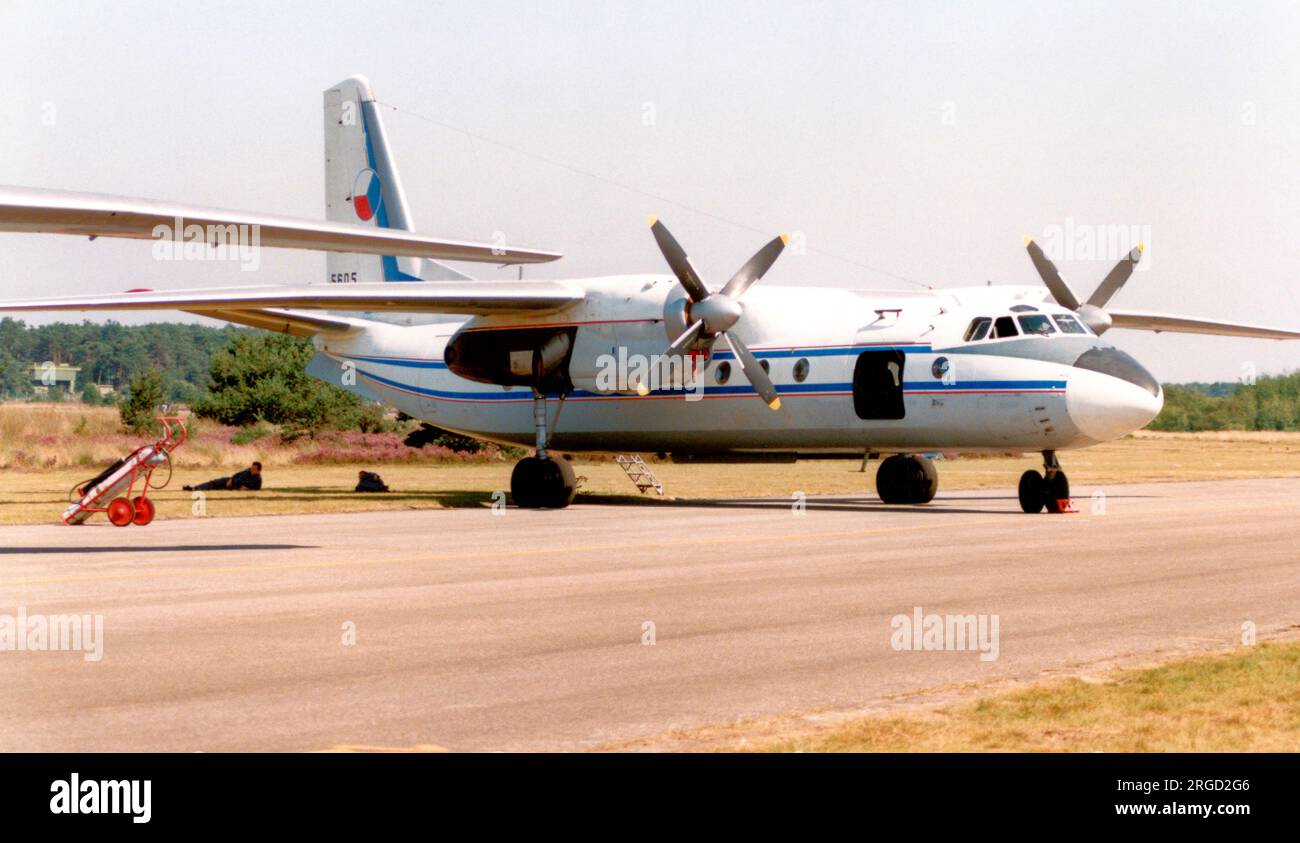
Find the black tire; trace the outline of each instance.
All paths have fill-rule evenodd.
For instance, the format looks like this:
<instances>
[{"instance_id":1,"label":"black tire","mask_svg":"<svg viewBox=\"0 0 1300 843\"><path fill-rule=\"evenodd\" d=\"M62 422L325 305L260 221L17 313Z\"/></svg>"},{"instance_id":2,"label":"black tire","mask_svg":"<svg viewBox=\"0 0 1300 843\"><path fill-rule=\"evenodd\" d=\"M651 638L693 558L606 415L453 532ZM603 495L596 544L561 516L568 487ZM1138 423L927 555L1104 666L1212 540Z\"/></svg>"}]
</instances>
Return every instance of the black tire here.
<instances>
[{"instance_id":1,"label":"black tire","mask_svg":"<svg viewBox=\"0 0 1300 843\"><path fill-rule=\"evenodd\" d=\"M908 455L894 455L883 460L877 472L876 481L877 492L883 503L890 504L925 504L933 500L938 488L938 471L929 459Z\"/></svg>"},{"instance_id":2,"label":"black tire","mask_svg":"<svg viewBox=\"0 0 1300 843\"><path fill-rule=\"evenodd\" d=\"M877 493L882 502L888 504L894 504L903 503L902 494L902 468L901 463L904 458L899 455L893 455L883 460L878 469L876 477L876 487Z\"/></svg>"},{"instance_id":3,"label":"black tire","mask_svg":"<svg viewBox=\"0 0 1300 843\"><path fill-rule=\"evenodd\" d=\"M511 484L511 495L516 505L522 508L550 508L557 509L567 507L576 495L576 478L570 463L561 459L541 458L535 457L525 457L517 463L512 473Z\"/></svg>"},{"instance_id":4,"label":"black tire","mask_svg":"<svg viewBox=\"0 0 1300 843\"><path fill-rule=\"evenodd\" d=\"M1018 495L1020 506L1025 513L1037 513L1042 512L1046 504L1046 496L1047 490L1045 478L1037 471L1029 470L1022 474L1019 482Z\"/></svg>"},{"instance_id":5,"label":"black tire","mask_svg":"<svg viewBox=\"0 0 1300 843\"><path fill-rule=\"evenodd\" d=\"M913 457L911 461L913 468L910 504L926 504L932 501L938 489L938 474L937 469L932 460L924 457Z\"/></svg>"},{"instance_id":6,"label":"black tire","mask_svg":"<svg viewBox=\"0 0 1300 843\"><path fill-rule=\"evenodd\" d=\"M1058 501L1070 499L1070 489L1068 479L1065 473L1058 470L1052 478L1044 481L1045 491L1044 490L1045 506L1047 512L1057 514L1063 512Z\"/></svg>"}]
</instances>

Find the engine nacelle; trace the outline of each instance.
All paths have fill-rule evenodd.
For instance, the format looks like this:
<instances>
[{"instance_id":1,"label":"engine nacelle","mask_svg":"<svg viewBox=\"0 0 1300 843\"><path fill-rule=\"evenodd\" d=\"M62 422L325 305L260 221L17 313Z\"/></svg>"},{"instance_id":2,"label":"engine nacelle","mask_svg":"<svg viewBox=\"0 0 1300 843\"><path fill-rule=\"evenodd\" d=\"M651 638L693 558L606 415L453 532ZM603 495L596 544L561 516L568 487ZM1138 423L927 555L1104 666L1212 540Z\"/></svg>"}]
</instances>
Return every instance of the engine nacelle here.
<instances>
[{"instance_id":1,"label":"engine nacelle","mask_svg":"<svg viewBox=\"0 0 1300 843\"><path fill-rule=\"evenodd\" d=\"M535 387L545 393L566 393L574 389L569 374L569 363L572 355L576 328L572 326L553 327L462 330L450 340L444 353L444 359L449 369L458 376L474 381L505 386L524 386Z\"/></svg>"}]
</instances>

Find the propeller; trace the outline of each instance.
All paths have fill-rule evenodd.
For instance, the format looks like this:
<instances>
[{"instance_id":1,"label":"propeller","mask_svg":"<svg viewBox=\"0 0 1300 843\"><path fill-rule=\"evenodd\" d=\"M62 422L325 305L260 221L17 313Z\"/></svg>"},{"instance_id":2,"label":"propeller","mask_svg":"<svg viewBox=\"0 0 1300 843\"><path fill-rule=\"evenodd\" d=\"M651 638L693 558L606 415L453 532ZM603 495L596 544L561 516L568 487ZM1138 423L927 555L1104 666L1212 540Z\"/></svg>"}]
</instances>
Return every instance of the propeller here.
<instances>
[{"instance_id":1,"label":"propeller","mask_svg":"<svg viewBox=\"0 0 1300 843\"><path fill-rule=\"evenodd\" d=\"M1105 306L1120 288L1127 282L1144 251L1144 246L1140 244L1129 252L1107 275L1085 303L1081 303L1057 268L1032 238L1026 237L1025 244L1032 263L1053 297L1062 306L1073 311L1099 336L1112 326L1111 316L1104 310Z\"/></svg>"},{"instance_id":2,"label":"propeller","mask_svg":"<svg viewBox=\"0 0 1300 843\"><path fill-rule=\"evenodd\" d=\"M764 402L773 410L780 410L780 398L768 374L741 340L730 332L745 313L740 297L769 270L788 242L788 236L783 234L766 244L747 261L719 292L710 292L693 266L684 250L662 222L651 216L650 223L652 233L669 266L688 296L687 327L668 347L668 355L679 355L692 348L704 345L710 347L719 335L732 351L746 376Z\"/></svg>"}]
</instances>

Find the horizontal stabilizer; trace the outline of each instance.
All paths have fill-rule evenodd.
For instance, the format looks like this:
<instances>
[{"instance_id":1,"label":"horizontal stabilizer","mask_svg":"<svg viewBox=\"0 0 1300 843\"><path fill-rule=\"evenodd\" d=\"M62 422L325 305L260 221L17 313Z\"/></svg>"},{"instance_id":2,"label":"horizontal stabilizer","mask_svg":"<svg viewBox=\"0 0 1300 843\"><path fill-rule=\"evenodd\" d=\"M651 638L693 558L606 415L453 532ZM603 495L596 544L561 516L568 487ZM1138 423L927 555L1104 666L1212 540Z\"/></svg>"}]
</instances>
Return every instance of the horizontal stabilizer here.
<instances>
[{"instance_id":1,"label":"horizontal stabilizer","mask_svg":"<svg viewBox=\"0 0 1300 843\"><path fill-rule=\"evenodd\" d=\"M366 320L331 314L327 315L319 312L299 311L272 308L258 309L200 311L188 311L198 315L299 337L308 337L322 332L345 333L364 328L368 324Z\"/></svg>"},{"instance_id":2,"label":"horizontal stabilizer","mask_svg":"<svg viewBox=\"0 0 1300 843\"><path fill-rule=\"evenodd\" d=\"M514 248L501 244L488 244L438 239L400 230L217 209L159 201L75 192L0 186L0 232L45 233L136 239L173 239L189 242L236 245L235 237L244 237L238 227L247 226L250 239L256 230L255 246L501 264L545 263L562 257L559 253ZM191 241L190 232L203 239Z\"/></svg>"}]
</instances>

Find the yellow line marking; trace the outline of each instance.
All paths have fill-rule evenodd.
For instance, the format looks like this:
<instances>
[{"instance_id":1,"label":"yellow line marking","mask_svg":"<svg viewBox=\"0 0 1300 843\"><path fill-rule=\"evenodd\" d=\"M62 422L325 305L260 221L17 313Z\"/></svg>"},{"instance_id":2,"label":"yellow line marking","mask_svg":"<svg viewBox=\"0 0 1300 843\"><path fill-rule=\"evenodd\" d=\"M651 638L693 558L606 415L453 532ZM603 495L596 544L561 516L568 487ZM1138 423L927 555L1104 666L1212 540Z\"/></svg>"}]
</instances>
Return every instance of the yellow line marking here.
<instances>
[{"instance_id":1,"label":"yellow line marking","mask_svg":"<svg viewBox=\"0 0 1300 843\"><path fill-rule=\"evenodd\" d=\"M681 540L575 546L553 546L507 550L435 554L377 559L359 559L355 558L282 563L230 565L92 574L78 574L44 577L27 577L0 581L0 587L23 585L176 577L200 574L240 573L332 568L498 558L512 558L558 554L622 552L632 549L681 549ZM935 529L935 524L857 530L812 532L740 536L713 540L721 544L750 544L768 542L804 541L817 538L857 537ZM943 524L945 528L992 523L994 518Z\"/></svg>"},{"instance_id":2,"label":"yellow line marking","mask_svg":"<svg viewBox=\"0 0 1300 843\"><path fill-rule=\"evenodd\" d=\"M30 585L182 577L209 574L232 574L308 570L466 560L516 558L557 554L610 553L623 554L630 550L681 550L681 540L633 543L556 546L474 552L462 552L373 559L348 558L295 562L212 566L108 573L76 574L41 577L24 577L0 581L0 587ZM850 530L750 535L741 535L709 540L707 544L726 545L803 542L814 539L862 537L923 531L953 530L957 528L1011 523L1004 512L997 517L948 522L929 521L923 524ZM1105 523L1112 519L1205 513L1223 514L1226 510L1222 503L1198 509L1179 507L1165 509L1121 512L1108 511L1105 515L1093 515L1083 512L1072 515L1042 516L1030 522L1019 522L1015 527L1073 521L1077 524ZM1297 502L1285 501L1270 504L1248 503L1240 508L1253 511L1297 507ZM959 498L949 503L961 504Z\"/></svg>"}]
</instances>

